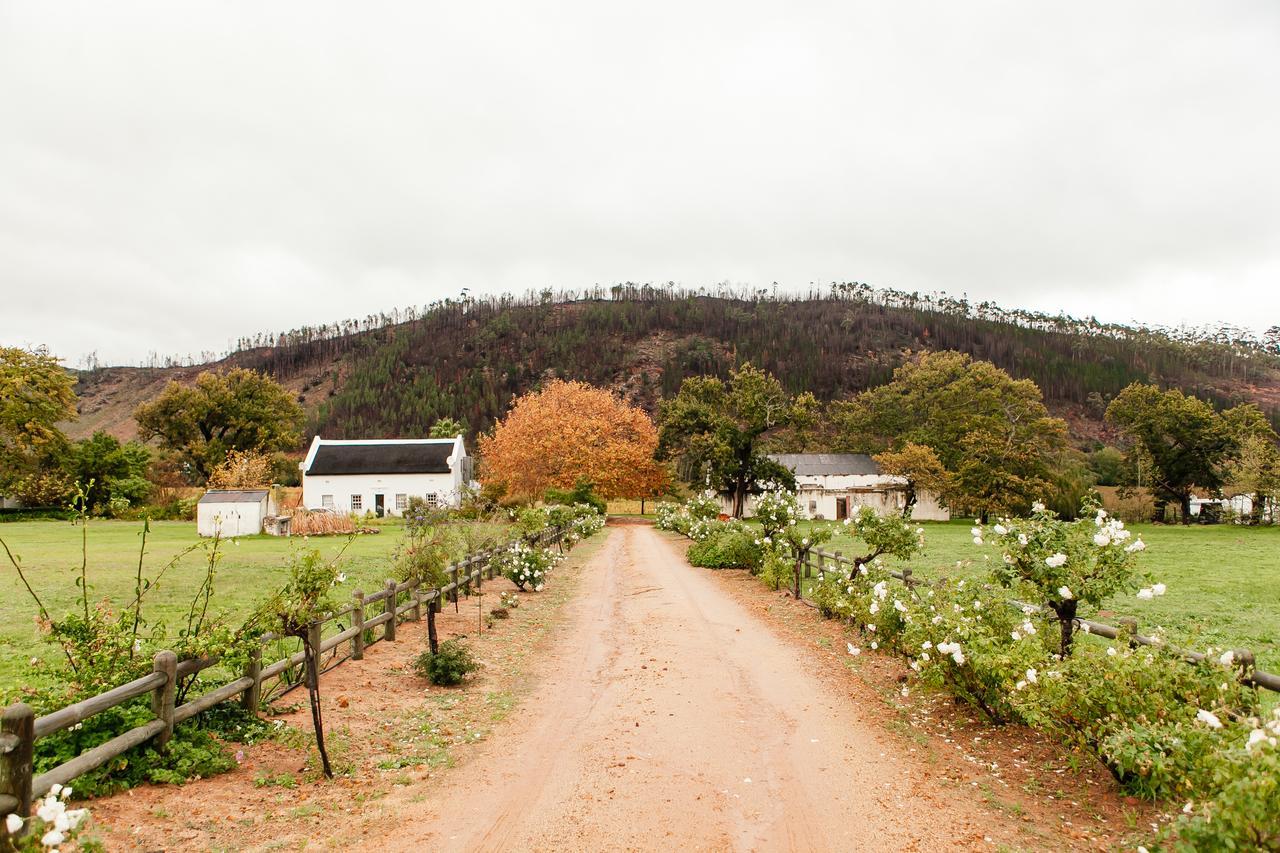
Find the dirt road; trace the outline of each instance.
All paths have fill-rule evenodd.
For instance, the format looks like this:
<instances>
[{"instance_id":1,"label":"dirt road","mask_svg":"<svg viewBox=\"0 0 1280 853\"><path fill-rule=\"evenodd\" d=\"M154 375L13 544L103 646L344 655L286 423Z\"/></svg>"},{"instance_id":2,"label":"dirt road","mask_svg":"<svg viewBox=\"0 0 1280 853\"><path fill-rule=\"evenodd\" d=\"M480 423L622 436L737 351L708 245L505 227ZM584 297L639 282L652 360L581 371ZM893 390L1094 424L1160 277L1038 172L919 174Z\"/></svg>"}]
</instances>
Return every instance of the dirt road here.
<instances>
[{"instance_id":1,"label":"dirt road","mask_svg":"<svg viewBox=\"0 0 1280 853\"><path fill-rule=\"evenodd\" d=\"M645 525L612 527L609 540L587 568L582 588L536 686L505 736L493 739L421 802L404 804L394 845L451 850L877 850L991 848L991 819L964 791L931 789L932 767L905 754L900 742L860 715L859 709L808 671L802 648L782 642L703 573L687 566L677 546Z\"/></svg>"}]
</instances>

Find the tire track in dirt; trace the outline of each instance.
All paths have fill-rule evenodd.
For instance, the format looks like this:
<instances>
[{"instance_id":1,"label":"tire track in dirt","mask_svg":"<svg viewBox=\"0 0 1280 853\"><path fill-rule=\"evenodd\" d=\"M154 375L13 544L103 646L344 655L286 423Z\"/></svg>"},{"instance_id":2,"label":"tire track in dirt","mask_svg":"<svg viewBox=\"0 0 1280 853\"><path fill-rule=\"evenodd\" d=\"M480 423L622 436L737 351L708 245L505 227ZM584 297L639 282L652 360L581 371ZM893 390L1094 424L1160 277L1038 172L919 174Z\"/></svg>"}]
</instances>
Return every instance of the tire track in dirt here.
<instances>
[{"instance_id":1,"label":"tire track in dirt","mask_svg":"<svg viewBox=\"0 0 1280 853\"><path fill-rule=\"evenodd\" d=\"M399 805L397 842L405 849L484 850L916 850L991 849L991 841L1016 841L1018 827L1004 824L965 793L930 794L935 768L903 752L893 738L807 669L802 651L777 639L766 626L708 578L691 570L674 547L646 525L618 525L590 565L553 650L540 665L539 683L504 732L425 794L425 801Z\"/></svg>"}]
</instances>

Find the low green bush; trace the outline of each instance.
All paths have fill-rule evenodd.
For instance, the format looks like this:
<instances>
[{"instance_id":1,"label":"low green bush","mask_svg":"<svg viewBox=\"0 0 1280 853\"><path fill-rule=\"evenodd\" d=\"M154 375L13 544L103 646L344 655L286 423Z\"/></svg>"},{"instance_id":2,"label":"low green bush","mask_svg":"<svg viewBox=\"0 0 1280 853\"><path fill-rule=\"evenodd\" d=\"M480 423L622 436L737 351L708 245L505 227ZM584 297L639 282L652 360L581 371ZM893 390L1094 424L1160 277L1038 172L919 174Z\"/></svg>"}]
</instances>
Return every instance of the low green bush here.
<instances>
[{"instance_id":1,"label":"low green bush","mask_svg":"<svg viewBox=\"0 0 1280 853\"><path fill-rule=\"evenodd\" d=\"M763 556L762 551L756 544L756 533L740 522L703 522L709 526L704 536L690 547L687 557L690 563L695 566L710 568L745 568L756 572L761 567Z\"/></svg>"},{"instance_id":2,"label":"low green bush","mask_svg":"<svg viewBox=\"0 0 1280 853\"><path fill-rule=\"evenodd\" d=\"M421 654L414 662L414 669L417 674L428 679L434 684L441 686L455 686L461 683L468 674L478 669L479 665L465 644L455 638L440 643L437 653L427 651Z\"/></svg>"}]
</instances>

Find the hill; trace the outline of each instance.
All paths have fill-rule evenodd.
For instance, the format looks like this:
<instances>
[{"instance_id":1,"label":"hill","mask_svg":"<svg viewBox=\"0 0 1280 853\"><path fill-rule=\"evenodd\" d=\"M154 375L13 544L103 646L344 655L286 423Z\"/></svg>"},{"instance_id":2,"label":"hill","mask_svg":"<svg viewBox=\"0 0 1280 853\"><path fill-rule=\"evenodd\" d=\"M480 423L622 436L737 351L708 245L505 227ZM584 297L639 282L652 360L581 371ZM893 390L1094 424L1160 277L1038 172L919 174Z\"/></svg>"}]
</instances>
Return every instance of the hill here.
<instances>
[{"instance_id":1,"label":"hill","mask_svg":"<svg viewBox=\"0 0 1280 853\"><path fill-rule=\"evenodd\" d=\"M266 371L296 393L308 412L310 430L332 437L419 436L444 415L464 420L473 432L488 429L512 399L550 376L577 379L612 388L650 411L689 374L723 374L746 360L774 372L791 391L810 390L822 400L843 397L888 380L894 368L914 351L952 348L995 363L1012 374L1038 382L1052 411L1067 418L1080 442L1108 437L1100 418L1108 399L1134 380L1178 387L1221 405L1253 400L1280 423L1280 356L1275 347L1226 330L1199 335L1114 325L854 285L840 285L800 298L774 298L763 292L694 292L627 285L587 292L444 301L427 308L242 340L238 352L202 365L98 368L80 375L81 419L69 429L76 437L103 428L123 438L133 435L132 408L157 394L168 380L189 381L201 370L240 365Z\"/></svg>"}]
</instances>

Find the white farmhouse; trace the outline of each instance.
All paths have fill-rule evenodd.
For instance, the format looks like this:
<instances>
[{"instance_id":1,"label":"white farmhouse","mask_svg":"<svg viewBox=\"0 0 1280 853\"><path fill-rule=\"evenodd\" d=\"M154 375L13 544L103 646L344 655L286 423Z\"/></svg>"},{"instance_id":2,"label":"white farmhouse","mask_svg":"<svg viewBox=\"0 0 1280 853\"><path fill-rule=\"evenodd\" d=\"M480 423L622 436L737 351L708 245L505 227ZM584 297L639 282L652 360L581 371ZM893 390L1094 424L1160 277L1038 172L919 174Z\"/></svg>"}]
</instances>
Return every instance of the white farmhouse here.
<instances>
[{"instance_id":1,"label":"white farmhouse","mask_svg":"<svg viewBox=\"0 0 1280 853\"><path fill-rule=\"evenodd\" d=\"M807 517L842 521L863 506L869 506L881 515L900 514L906 502L906 478L884 474L873 458L866 454L806 453L802 454L771 454L769 458L792 471L795 476L797 497ZM926 491L917 492L912 520L950 520L950 511L940 504L936 495ZM752 501L748 499L746 515L752 514Z\"/></svg>"},{"instance_id":2,"label":"white farmhouse","mask_svg":"<svg viewBox=\"0 0 1280 853\"><path fill-rule=\"evenodd\" d=\"M309 509L329 509L337 512L372 513L378 516L402 514L411 496L423 497L430 505L459 505L464 487L470 486L473 478L473 461L466 451L462 436L444 439L327 440L316 435L301 467L303 478L302 504Z\"/></svg>"},{"instance_id":3,"label":"white farmhouse","mask_svg":"<svg viewBox=\"0 0 1280 853\"><path fill-rule=\"evenodd\" d=\"M206 492L197 503L197 529L200 536L211 537L216 535L225 538L263 533L263 521L273 510L269 489L244 489L222 490L213 489Z\"/></svg>"}]
</instances>

